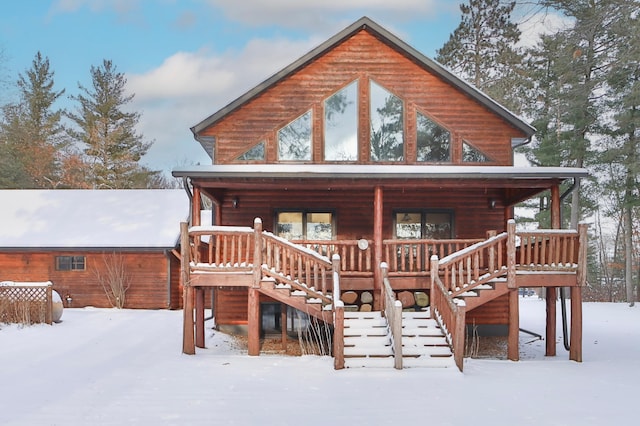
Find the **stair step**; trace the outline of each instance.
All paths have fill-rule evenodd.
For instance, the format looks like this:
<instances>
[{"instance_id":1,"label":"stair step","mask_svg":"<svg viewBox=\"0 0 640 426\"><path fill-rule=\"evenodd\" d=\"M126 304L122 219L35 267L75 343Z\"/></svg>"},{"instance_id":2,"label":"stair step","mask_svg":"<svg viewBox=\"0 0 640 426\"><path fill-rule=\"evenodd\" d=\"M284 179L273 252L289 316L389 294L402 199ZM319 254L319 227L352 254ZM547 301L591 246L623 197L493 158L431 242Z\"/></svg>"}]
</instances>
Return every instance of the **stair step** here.
<instances>
[{"instance_id":1,"label":"stair step","mask_svg":"<svg viewBox=\"0 0 640 426\"><path fill-rule=\"evenodd\" d=\"M394 357L345 357L344 363L346 368L393 368L395 364Z\"/></svg>"},{"instance_id":2,"label":"stair step","mask_svg":"<svg viewBox=\"0 0 640 426\"><path fill-rule=\"evenodd\" d=\"M379 311L364 312L356 311L346 311L345 310L344 315L345 320L348 319L367 319L382 318L381 312Z\"/></svg>"},{"instance_id":3,"label":"stair step","mask_svg":"<svg viewBox=\"0 0 640 426\"><path fill-rule=\"evenodd\" d=\"M403 367L408 368L452 368L456 371L458 371L456 367L455 360L453 356L449 357L403 357Z\"/></svg>"},{"instance_id":4,"label":"stair step","mask_svg":"<svg viewBox=\"0 0 640 426\"><path fill-rule=\"evenodd\" d=\"M403 345L402 353L403 357L408 356L418 356L433 357L452 356L452 352L448 346L430 346L410 347L406 347Z\"/></svg>"},{"instance_id":5,"label":"stair step","mask_svg":"<svg viewBox=\"0 0 640 426\"><path fill-rule=\"evenodd\" d=\"M435 346L448 346L447 339L443 336L413 336L409 337L407 336L403 336L402 341L404 346L408 347Z\"/></svg>"},{"instance_id":6,"label":"stair step","mask_svg":"<svg viewBox=\"0 0 640 426\"><path fill-rule=\"evenodd\" d=\"M439 328L439 325L436 320L432 319L403 319L403 327L408 328Z\"/></svg>"},{"instance_id":7,"label":"stair step","mask_svg":"<svg viewBox=\"0 0 640 426\"><path fill-rule=\"evenodd\" d=\"M403 328L402 332L403 336L415 336L434 337L443 336L443 333L441 329L432 327L414 327L410 328Z\"/></svg>"},{"instance_id":8,"label":"stair step","mask_svg":"<svg viewBox=\"0 0 640 426\"><path fill-rule=\"evenodd\" d=\"M362 328L348 328L344 327L344 337L351 336L388 336L388 327Z\"/></svg>"},{"instance_id":9,"label":"stair step","mask_svg":"<svg viewBox=\"0 0 640 426\"><path fill-rule=\"evenodd\" d=\"M385 347L390 345L390 339L387 335L381 336L370 336L345 336L344 343L345 347L361 347L365 348L376 347Z\"/></svg>"},{"instance_id":10,"label":"stair step","mask_svg":"<svg viewBox=\"0 0 640 426\"><path fill-rule=\"evenodd\" d=\"M345 319L344 323L345 327L357 328L370 327L387 327L387 322L385 318L379 317L380 318L362 319Z\"/></svg>"},{"instance_id":11,"label":"stair step","mask_svg":"<svg viewBox=\"0 0 640 426\"><path fill-rule=\"evenodd\" d=\"M430 313L427 311L418 311L414 312L403 312L402 315L403 321L406 319L430 319Z\"/></svg>"},{"instance_id":12,"label":"stair step","mask_svg":"<svg viewBox=\"0 0 640 426\"><path fill-rule=\"evenodd\" d=\"M345 357L350 356L368 357L391 356L393 355L393 350L391 346L369 346L365 347L361 346L349 347L345 345L344 349L344 353Z\"/></svg>"}]
</instances>

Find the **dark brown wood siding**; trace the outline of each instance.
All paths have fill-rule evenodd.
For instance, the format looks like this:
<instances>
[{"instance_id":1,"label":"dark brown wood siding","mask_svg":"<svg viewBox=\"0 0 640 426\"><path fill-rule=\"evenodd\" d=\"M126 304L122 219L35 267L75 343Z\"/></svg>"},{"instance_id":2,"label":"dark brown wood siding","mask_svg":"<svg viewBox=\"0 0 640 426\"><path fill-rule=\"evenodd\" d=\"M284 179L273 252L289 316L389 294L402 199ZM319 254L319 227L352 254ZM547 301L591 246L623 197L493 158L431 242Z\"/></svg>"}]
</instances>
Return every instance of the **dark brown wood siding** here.
<instances>
[{"instance_id":1,"label":"dark brown wood siding","mask_svg":"<svg viewBox=\"0 0 640 426\"><path fill-rule=\"evenodd\" d=\"M452 162L461 163L461 145L464 138L492 159L494 165L512 165L511 137L524 137L524 134L450 84L433 75L412 60L366 31L361 31L352 37L287 78L282 80L237 110L232 112L200 134L216 137L215 162L219 164L236 162L237 157L262 140L267 141L266 162L277 162L277 156L275 139L277 130L307 111L313 108L313 151L312 162L323 162L322 110L324 99L355 80L359 80L360 90L359 128L360 157L359 162L369 162L368 89L370 79L404 100L405 118L405 163L415 163L416 142L415 129L415 113L419 111L450 131L454 147Z\"/></svg>"},{"instance_id":2,"label":"dark brown wood siding","mask_svg":"<svg viewBox=\"0 0 640 426\"><path fill-rule=\"evenodd\" d=\"M71 307L111 307L106 296L105 291L98 278L98 274L105 274L105 262L109 262L114 252L76 251L50 251L46 252L32 251L0 252L0 280L17 281L51 281L67 307L66 296L71 296L72 300ZM169 307L169 268L167 256L163 250L156 252L118 252L115 256L122 256L126 270L132 280L126 295L125 307L155 309ZM86 270L56 271L55 256L85 256Z\"/></svg>"},{"instance_id":3,"label":"dark brown wood siding","mask_svg":"<svg viewBox=\"0 0 640 426\"><path fill-rule=\"evenodd\" d=\"M466 321L467 325L481 324L490 325L505 325L509 323L509 294L502 295L494 300L467 312L466 315Z\"/></svg>"}]
</instances>

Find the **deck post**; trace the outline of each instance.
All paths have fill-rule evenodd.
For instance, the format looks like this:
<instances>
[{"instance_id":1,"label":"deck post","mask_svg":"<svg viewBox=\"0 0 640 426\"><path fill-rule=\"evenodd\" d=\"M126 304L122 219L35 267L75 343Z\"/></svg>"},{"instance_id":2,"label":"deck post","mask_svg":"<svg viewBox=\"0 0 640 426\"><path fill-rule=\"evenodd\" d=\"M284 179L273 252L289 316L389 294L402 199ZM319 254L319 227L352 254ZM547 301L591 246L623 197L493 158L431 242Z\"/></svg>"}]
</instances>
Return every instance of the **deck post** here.
<instances>
[{"instance_id":1,"label":"deck post","mask_svg":"<svg viewBox=\"0 0 640 426\"><path fill-rule=\"evenodd\" d=\"M183 353L192 355L195 354L194 331L192 300L189 269L190 257L190 246L188 225L185 221L180 224L181 252L181 275L183 287Z\"/></svg>"},{"instance_id":2,"label":"deck post","mask_svg":"<svg viewBox=\"0 0 640 426\"><path fill-rule=\"evenodd\" d=\"M205 293L204 288L200 287L195 287L195 313L196 317L195 322L195 343L196 347L201 348L205 348L204 312L205 304Z\"/></svg>"},{"instance_id":3,"label":"deck post","mask_svg":"<svg viewBox=\"0 0 640 426\"><path fill-rule=\"evenodd\" d=\"M560 194L559 185L558 184L551 186L551 225L552 229L561 229L561 215Z\"/></svg>"},{"instance_id":4,"label":"deck post","mask_svg":"<svg viewBox=\"0 0 640 426\"><path fill-rule=\"evenodd\" d=\"M260 218L254 218L254 247L253 270L253 288L260 288L260 283L262 279L262 270L261 270L263 261L262 256L263 246L262 233L263 229L262 226L262 222Z\"/></svg>"},{"instance_id":5,"label":"deck post","mask_svg":"<svg viewBox=\"0 0 640 426\"><path fill-rule=\"evenodd\" d=\"M517 288L516 277L516 249L515 245L516 241L516 225L515 220L511 219L507 222L507 285L509 289Z\"/></svg>"},{"instance_id":6,"label":"deck post","mask_svg":"<svg viewBox=\"0 0 640 426\"><path fill-rule=\"evenodd\" d=\"M545 335L546 345L545 356L556 356L556 307L557 291L556 287L546 287L546 337Z\"/></svg>"},{"instance_id":7,"label":"deck post","mask_svg":"<svg viewBox=\"0 0 640 426\"><path fill-rule=\"evenodd\" d=\"M509 290L509 315L508 338L507 350L508 354L508 359L514 361L519 361L519 297L517 287Z\"/></svg>"},{"instance_id":8,"label":"deck post","mask_svg":"<svg viewBox=\"0 0 640 426\"><path fill-rule=\"evenodd\" d=\"M582 362L582 287L579 286L575 287L571 287L571 319L570 342L570 360L578 362Z\"/></svg>"},{"instance_id":9,"label":"deck post","mask_svg":"<svg viewBox=\"0 0 640 426\"><path fill-rule=\"evenodd\" d=\"M282 345L282 349L286 354L288 344L287 325L287 305L281 302L280 307L281 311L280 318L281 333Z\"/></svg>"},{"instance_id":10,"label":"deck post","mask_svg":"<svg viewBox=\"0 0 640 426\"><path fill-rule=\"evenodd\" d=\"M248 291L248 355L253 356L258 356L260 352L260 313L259 292L257 288L249 288Z\"/></svg>"},{"instance_id":11,"label":"deck post","mask_svg":"<svg viewBox=\"0 0 640 426\"><path fill-rule=\"evenodd\" d=\"M515 361L519 361L519 306L518 291L516 279L516 222L511 218L507 223L507 286L509 289L509 313L508 336L508 344L507 349L508 355L508 359Z\"/></svg>"},{"instance_id":12,"label":"deck post","mask_svg":"<svg viewBox=\"0 0 640 426\"><path fill-rule=\"evenodd\" d=\"M191 221L192 226L197 226L201 225L201 192L200 187L194 185L193 189L192 212L192 223Z\"/></svg>"},{"instance_id":13,"label":"deck post","mask_svg":"<svg viewBox=\"0 0 640 426\"><path fill-rule=\"evenodd\" d=\"M382 256L383 246L382 242L383 226L383 190L381 186L376 186L374 192L374 228L373 232L374 240L374 265L380 265L382 262ZM374 280L373 284L374 288L374 302L373 311L380 311L382 303L382 278L379 268L375 267L374 270Z\"/></svg>"}]
</instances>

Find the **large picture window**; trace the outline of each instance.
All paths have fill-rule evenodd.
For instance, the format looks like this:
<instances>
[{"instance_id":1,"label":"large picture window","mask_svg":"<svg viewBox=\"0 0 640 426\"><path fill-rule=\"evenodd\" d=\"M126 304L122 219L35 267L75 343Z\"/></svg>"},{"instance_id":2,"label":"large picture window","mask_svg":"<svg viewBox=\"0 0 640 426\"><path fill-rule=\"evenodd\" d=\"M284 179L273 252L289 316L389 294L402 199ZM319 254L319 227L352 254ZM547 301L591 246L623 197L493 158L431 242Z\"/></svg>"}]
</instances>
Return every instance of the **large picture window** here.
<instances>
[{"instance_id":1,"label":"large picture window","mask_svg":"<svg viewBox=\"0 0 640 426\"><path fill-rule=\"evenodd\" d=\"M331 240L333 237L333 214L330 212L290 211L276 213L276 234L279 236L288 240Z\"/></svg>"},{"instance_id":2,"label":"large picture window","mask_svg":"<svg viewBox=\"0 0 640 426\"><path fill-rule=\"evenodd\" d=\"M63 271L81 270L85 270L86 268L85 256L55 256L55 262L56 270Z\"/></svg>"},{"instance_id":3,"label":"large picture window","mask_svg":"<svg viewBox=\"0 0 640 426\"><path fill-rule=\"evenodd\" d=\"M401 99L371 80L370 87L370 152L371 160L379 162L403 161L404 157L404 106Z\"/></svg>"},{"instance_id":4,"label":"large picture window","mask_svg":"<svg viewBox=\"0 0 640 426\"><path fill-rule=\"evenodd\" d=\"M355 81L334 94L324 101L324 159L327 161L356 161L358 158L358 140L357 136L358 128L358 83Z\"/></svg>"}]
</instances>

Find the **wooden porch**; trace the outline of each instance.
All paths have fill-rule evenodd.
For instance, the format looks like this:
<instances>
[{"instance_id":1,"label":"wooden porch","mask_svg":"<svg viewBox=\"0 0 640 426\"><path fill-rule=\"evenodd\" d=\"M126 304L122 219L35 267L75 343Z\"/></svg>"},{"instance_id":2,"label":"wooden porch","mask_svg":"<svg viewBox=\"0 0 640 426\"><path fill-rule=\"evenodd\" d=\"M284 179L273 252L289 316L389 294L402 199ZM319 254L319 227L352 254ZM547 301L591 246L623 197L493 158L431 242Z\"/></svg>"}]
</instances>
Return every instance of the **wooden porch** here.
<instances>
[{"instance_id":1,"label":"wooden porch","mask_svg":"<svg viewBox=\"0 0 640 426\"><path fill-rule=\"evenodd\" d=\"M581 288L586 282L586 225L581 225L578 230L544 230L516 232L514 221L510 220L504 233L489 232L486 239L442 240L383 240L380 245L368 240L288 241L262 230L262 222L257 218L253 227L191 226L183 222L181 232L182 281L184 285L184 328L183 353L194 354L196 347L204 347L204 297L206 288L217 287L245 288L248 292L248 355L258 355L260 351L260 293L334 326L333 353L336 369L345 367L344 327L345 307L340 292L349 289L368 289L374 293L373 308L386 320L395 368L403 368L402 308L396 300L397 290L427 291L432 301L428 313L443 332L457 366L462 371L466 313L501 296L508 295L509 305L508 358L518 360L518 288L523 287L545 287L547 292L547 356L555 356L555 294L558 287L571 287L571 341L570 360L582 361Z\"/></svg>"}]
</instances>

